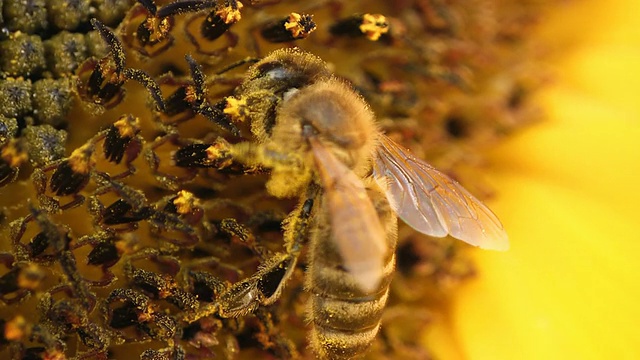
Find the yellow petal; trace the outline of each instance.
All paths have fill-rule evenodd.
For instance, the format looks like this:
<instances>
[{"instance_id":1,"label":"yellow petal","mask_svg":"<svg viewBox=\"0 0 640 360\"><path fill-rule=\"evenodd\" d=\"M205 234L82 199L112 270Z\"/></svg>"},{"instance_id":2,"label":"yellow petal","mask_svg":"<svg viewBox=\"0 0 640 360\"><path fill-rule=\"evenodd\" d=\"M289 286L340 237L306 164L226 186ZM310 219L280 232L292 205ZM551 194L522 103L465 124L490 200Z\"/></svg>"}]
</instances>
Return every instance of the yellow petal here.
<instances>
[{"instance_id":1,"label":"yellow petal","mask_svg":"<svg viewBox=\"0 0 640 360\"><path fill-rule=\"evenodd\" d=\"M452 312L452 333L464 359L640 359L640 258L640 98L640 28L636 25L640 2L626 0L610 2L585 2L557 14L561 19L546 35L567 29L582 37L582 43L555 61L560 78L558 83L543 94L542 101L548 110L549 121L509 141L495 151L493 160L498 168L491 179L501 195L490 205L502 218L510 236L512 248L508 253L474 252L480 273L478 279L463 288L457 296Z\"/></svg>"}]
</instances>

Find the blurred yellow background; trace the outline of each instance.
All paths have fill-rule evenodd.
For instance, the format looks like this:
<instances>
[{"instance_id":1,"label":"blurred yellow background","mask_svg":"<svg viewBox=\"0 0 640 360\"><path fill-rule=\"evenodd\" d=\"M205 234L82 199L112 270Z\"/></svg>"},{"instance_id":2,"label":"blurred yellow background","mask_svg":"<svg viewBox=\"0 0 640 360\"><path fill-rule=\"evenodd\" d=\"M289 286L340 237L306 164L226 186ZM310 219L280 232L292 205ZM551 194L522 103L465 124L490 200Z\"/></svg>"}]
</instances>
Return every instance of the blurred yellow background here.
<instances>
[{"instance_id":1,"label":"blurred yellow background","mask_svg":"<svg viewBox=\"0 0 640 360\"><path fill-rule=\"evenodd\" d=\"M553 84L540 94L548 117L546 121L519 135L512 137L492 153L493 170L490 179L501 195L489 204L502 219L510 235L511 250L506 253L474 251L480 274L456 294L451 316L446 325L453 338L434 332L428 340L442 359L640 359L640 18L640 0L615 0L611 1L576 1L562 5L547 19L539 36L555 47L550 62L554 76Z\"/></svg>"}]
</instances>

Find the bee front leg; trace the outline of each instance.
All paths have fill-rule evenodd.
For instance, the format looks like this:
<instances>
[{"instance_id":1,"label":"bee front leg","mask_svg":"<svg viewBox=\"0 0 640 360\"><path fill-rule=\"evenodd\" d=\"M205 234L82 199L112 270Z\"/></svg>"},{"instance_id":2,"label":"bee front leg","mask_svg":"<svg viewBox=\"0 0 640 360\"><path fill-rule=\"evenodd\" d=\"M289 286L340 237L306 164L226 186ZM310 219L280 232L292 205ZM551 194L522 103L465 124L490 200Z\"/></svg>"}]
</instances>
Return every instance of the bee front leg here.
<instances>
[{"instance_id":1,"label":"bee front leg","mask_svg":"<svg viewBox=\"0 0 640 360\"><path fill-rule=\"evenodd\" d=\"M284 234L286 253L278 253L274 255L263 264L253 276L234 284L221 294L215 303L207 304L196 312L188 315L184 320L188 322L193 322L203 317L209 316L217 313L220 317L229 318L244 316L257 310L259 306L269 306L278 300L283 289L295 269L302 244L307 237L309 220L313 203L313 199L307 199L299 205L289 218L285 220L284 226L285 230Z\"/></svg>"},{"instance_id":2,"label":"bee front leg","mask_svg":"<svg viewBox=\"0 0 640 360\"><path fill-rule=\"evenodd\" d=\"M278 300L284 287L291 276L296 266L302 245L308 234L308 226L314 199L310 198L300 203L298 207L284 223L285 232L284 234L286 253L279 253L268 259L252 277L236 284L226 293L221 298L220 315L224 317L231 317L240 316L253 311L260 305L270 305Z\"/></svg>"}]
</instances>

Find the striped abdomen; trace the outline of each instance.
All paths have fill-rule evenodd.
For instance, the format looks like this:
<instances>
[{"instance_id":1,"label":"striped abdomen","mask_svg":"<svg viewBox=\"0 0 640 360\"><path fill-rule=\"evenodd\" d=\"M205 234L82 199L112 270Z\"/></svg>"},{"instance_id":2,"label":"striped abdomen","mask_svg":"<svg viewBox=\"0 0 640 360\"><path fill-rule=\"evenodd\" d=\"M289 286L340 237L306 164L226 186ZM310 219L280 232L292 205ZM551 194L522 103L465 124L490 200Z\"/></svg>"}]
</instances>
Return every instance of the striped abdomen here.
<instances>
[{"instance_id":1,"label":"striped abdomen","mask_svg":"<svg viewBox=\"0 0 640 360\"><path fill-rule=\"evenodd\" d=\"M322 199L318 199L311 238L309 253L310 260L307 275L306 285L310 295L308 306L308 319L311 325L310 344L318 358L331 359L349 359L365 353L376 336L380 326L380 321L388 296L389 286L395 267L395 252L397 232L397 220L381 189L371 181L365 181L368 194L377 212L386 235L386 241L388 246L382 280L377 290L370 293L363 292L358 286L351 275L343 269L341 259L331 235L331 229L327 205Z\"/></svg>"}]
</instances>

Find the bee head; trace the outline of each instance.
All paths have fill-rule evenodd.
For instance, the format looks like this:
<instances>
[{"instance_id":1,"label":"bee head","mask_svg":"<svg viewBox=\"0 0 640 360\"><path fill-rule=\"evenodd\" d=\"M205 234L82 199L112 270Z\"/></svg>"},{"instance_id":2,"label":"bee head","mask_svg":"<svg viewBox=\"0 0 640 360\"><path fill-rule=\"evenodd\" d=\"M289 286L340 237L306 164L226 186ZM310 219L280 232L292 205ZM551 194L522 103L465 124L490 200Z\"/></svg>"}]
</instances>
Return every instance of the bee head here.
<instances>
[{"instance_id":1,"label":"bee head","mask_svg":"<svg viewBox=\"0 0 640 360\"><path fill-rule=\"evenodd\" d=\"M310 137L316 139L329 149L342 162L359 175L364 175L368 170L368 160L373 149L378 132L375 123L374 116L366 103L349 85L338 79L332 78L308 86L294 92L289 92L279 110L272 136L272 140L284 147L283 151L290 153L307 154L311 155L309 143Z\"/></svg>"},{"instance_id":2,"label":"bee head","mask_svg":"<svg viewBox=\"0 0 640 360\"><path fill-rule=\"evenodd\" d=\"M296 48L288 48L274 51L250 68L244 81L238 92L245 93L250 93L256 90L267 90L277 95L281 95L289 90L293 88L302 88L317 81L329 78L331 75L326 63L316 56L312 54L304 52Z\"/></svg>"}]
</instances>

